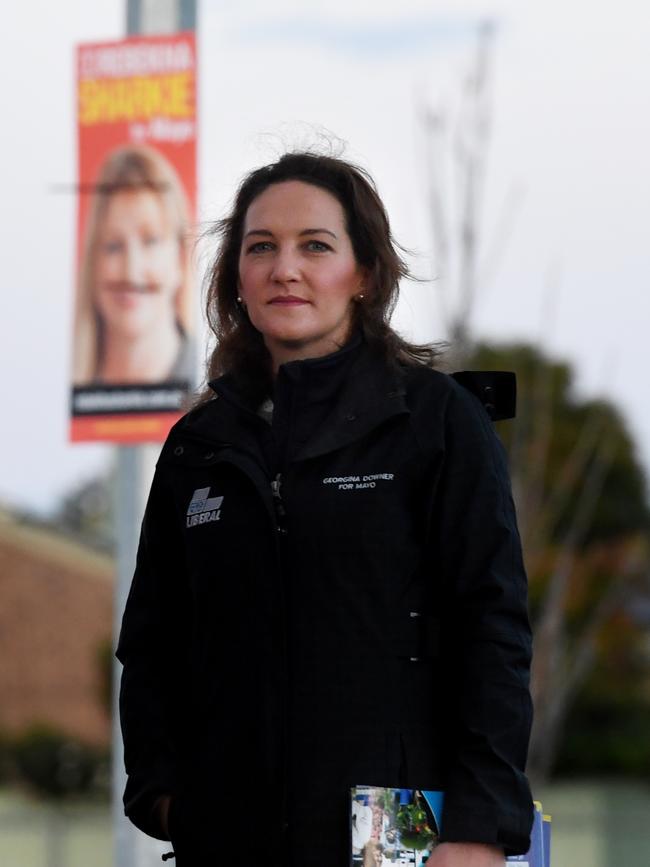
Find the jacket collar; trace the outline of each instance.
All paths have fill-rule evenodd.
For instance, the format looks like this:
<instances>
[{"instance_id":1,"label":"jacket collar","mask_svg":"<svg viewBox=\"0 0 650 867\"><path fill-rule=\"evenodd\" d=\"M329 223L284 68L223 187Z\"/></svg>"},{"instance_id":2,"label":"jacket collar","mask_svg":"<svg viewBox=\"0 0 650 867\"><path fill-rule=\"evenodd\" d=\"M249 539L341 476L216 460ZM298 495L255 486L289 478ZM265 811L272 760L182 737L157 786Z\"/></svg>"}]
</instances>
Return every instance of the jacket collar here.
<instances>
[{"instance_id":1,"label":"jacket collar","mask_svg":"<svg viewBox=\"0 0 650 867\"><path fill-rule=\"evenodd\" d=\"M356 332L342 348L325 356L288 362L281 365L274 385L270 387L273 399L281 399L289 391L298 391L303 402L312 403L331 400L338 389L339 379L345 373L351 362L363 347L364 341L362 335ZM233 374L228 374L209 382L209 386L217 395L246 413L259 414L259 389L254 395L249 387L248 391Z\"/></svg>"},{"instance_id":2,"label":"jacket collar","mask_svg":"<svg viewBox=\"0 0 650 867\"><path fill-rule=\"evenodd\" d=\"M295 457L298 461L314 458L346 446L360 439L391 418L410 413L405 398L404 372L399 365L386 361L380 352L363 341L353 346L355 356L349 366L344 380L326 420L303 446ZM218 397L187 417L184 432L214 442L232 444L250 451L258 451L260 437L270 434L267 424L257 413L249 398L239 390L233 377L227 375L209 383ZM339 352L321 359L290 363L286 372L290 376L315 374L320 378L327 370L327 366Z\"/></svg>"},{"instance_id":3,"label":"jacket collar","mask_svg":"<svg viewBox=\"0 0 650 867\"><path fill-rule=\"evenodd\" d=\"M398 366L389 364L376 350L364 343L356 358L350 367L347 376L327 421L304 446L297 456L298 461L313 458L346 446L365 436L391 418L410 412L406 404L403 375Z\"/></svg>"}]
</instances>

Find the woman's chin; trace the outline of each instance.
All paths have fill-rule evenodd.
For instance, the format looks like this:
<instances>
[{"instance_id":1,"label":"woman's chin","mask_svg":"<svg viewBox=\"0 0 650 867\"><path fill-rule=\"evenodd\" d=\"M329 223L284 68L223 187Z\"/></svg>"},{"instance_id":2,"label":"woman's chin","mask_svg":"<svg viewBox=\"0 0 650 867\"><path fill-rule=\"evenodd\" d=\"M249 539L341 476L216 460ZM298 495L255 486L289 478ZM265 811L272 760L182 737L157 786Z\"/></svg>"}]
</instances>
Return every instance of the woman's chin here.
<instances>
[{"instance_id":1,"label":"woman's chin","mask_svg":"<svg viewBox=\"0 0 650 867\"><path fill-rule=\"evenodd\" d=\"M293 350L298 350L312 346L321 343L323 338L322 335L298 330L293 331L285 331L281 333L270 335L271 334L264 335L267 347L272 351L275 346L280 349Z\"/></svg>"},{"instance_id":2,"label":"woman's chin","mask_svg":"<svg viewBox=\"0 0 650 867\"><path fill-rule=\"evenodd\" d=\"M132 311L130 315L122 313L121 315L113 316L105 318L105 324L108 334L122 340L136 341L145 338L151 338L151 335L156 333L159 326L157 319L149 315L143 316L141 311Z\"/></svg>"}]
</instances>

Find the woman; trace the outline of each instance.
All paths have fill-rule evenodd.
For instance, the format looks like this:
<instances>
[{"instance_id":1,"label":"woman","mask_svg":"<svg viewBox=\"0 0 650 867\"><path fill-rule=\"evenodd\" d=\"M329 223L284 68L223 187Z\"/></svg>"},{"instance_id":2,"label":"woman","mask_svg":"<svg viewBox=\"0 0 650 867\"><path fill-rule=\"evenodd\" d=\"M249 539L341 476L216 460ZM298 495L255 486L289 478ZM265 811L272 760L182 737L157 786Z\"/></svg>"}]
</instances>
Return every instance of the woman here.
<instances>
[{"instance_id":1,"label":"woman","mask_svg":"<svg viewBox=\"0 0 650 867\"><path fill-rule=\"evenodd\" d=\"M532 816L530 793L523 773L530 722L528 679L530 649L525 576L502 451L480 402L451 378L433 369L434 349L410 344L390 329L389 318L405 268L394 247L383 206L367 174L341 160L298 152L250 174L240 187L231 216L221 223L222 243L210 275L206 312L218 342L209 365L210 387L199 406L176 425L161 453L144 522L136 572L126 610L117 654L124 665L121 702L127 772L126 813L145 832L172 841L180 867L221 863L215 832L228 838L227 864L253 864L248 841L265 839L263 863L277 867L345 867L350 861L350 788L359 784L446 790L442 836L429 867L492 867L503 864L503 852L526 852Z\"/></svg>"},{"instance_id":2,"label":"woman","mask_svg":"<svg viewBox=\"0 0 650 867\"><path fill-rule=\"evenodd\" d=\"M93 199L86 227L85 244L80 273L77 309L74 382L77 386L103 384L152 383L190 380L192 376L191 354L188 342L190 272L188 250L188 210L184 191L175 170L161 154L151 148L128 146L112 152L102 166L93 191Z\"/></svg>"}]
</instances>

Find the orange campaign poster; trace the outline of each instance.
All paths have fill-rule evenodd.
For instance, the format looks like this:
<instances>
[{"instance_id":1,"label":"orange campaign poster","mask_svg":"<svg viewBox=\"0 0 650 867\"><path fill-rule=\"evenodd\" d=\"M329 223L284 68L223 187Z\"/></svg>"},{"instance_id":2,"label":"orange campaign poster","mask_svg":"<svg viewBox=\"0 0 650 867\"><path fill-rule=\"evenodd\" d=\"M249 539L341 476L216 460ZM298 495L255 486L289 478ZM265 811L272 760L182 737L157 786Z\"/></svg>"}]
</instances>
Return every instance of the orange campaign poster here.
<instances>
[{"instance_id":1,"label":"orange campaign poster","mask_svg":"<svg viewBox=\"0 0 650 867\"><path fill-rule=\"evenodd\" d=\"M116 42L83 45L77 48L78 194L77 256L71 412L71 441L160 442L181 414L193 384L195 337L193 330L192 228L196 218L196 52L193 32L170 36L130 38Z\"/></svg>"}]
</instances>

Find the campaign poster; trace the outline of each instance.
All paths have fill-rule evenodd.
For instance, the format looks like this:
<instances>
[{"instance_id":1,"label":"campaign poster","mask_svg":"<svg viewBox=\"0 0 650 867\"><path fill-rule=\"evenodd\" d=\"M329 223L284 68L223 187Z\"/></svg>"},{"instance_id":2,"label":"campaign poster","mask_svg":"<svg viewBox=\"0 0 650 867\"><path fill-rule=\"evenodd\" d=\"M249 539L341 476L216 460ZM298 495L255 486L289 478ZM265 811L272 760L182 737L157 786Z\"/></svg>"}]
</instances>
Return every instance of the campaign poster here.
<instances>
[{"instance_id":1,"label":"campaign poster","mask_svg":"<svg viewBox=\"0 0 650 867\"><path fill-rule=\"evenodd\" d=\"M80 45L77 50L78 208L70 440L133 443L163 441L169 429L186 408L194 382L195 335L193 331L195 290L192 255L196 205L196 50L193 32L157 37L136 37L113 42Z\"/></svg>"}]
</instances>

